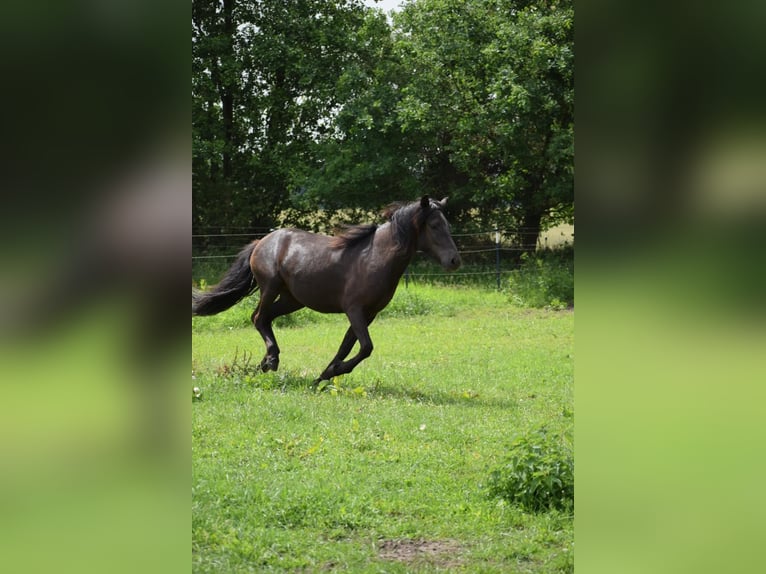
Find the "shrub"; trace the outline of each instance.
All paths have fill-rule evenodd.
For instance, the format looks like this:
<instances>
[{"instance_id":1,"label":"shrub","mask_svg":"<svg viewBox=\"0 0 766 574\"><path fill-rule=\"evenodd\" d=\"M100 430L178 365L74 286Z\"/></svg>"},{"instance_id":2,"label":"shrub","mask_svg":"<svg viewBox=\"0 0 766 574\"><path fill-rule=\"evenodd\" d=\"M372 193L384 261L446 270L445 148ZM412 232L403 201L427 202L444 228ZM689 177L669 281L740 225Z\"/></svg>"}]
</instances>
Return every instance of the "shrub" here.
<instances>
[{"instance_id":1,"label":"shrub","mask_svg":"<svg viewBox=\"0 0 766 574\"><path fill-rule=\"evenodd\" d=\"M490 474L489 487L490 495L500 497L529 511L536 512L554 508L562 510L571 509L574 503L574 462L571 448L560 439L558 440L543 428L514 440L510 448L510 454L504 463Z\"/></svg>"},{"instance_id":2,"label":"shrub","mask_svg":"<svg viewBox=\"0 0 766 574\"><path fill-rule=\"evenodd\" d=\"M520 267L510 273L509 284L511 301L517 305L538 308L546 307L556 309L562 309L574 304L574 252L572 246L563 249L553 250L546 250L532 254L522 254L522 262Z\"/></svg>"}]
</instances>

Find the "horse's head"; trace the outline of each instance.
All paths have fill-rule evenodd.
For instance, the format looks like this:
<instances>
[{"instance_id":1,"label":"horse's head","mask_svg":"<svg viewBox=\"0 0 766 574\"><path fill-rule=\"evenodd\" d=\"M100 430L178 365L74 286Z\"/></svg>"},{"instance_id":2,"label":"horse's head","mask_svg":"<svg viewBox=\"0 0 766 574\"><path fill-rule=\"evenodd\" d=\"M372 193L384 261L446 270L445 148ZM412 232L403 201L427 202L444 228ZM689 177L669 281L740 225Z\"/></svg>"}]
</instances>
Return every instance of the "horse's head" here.
<instances>
[{"instance_id":1,"label":"horse's head","mask_svg":"<svg viewBox=\"0 0 766 574\"><path fill-rule=\"evenodd\" d=\"M423 196L420 201L420 219L422 223L418 237L418 248L436 258L446 270L453 271L460 267L461 259L456 246L450 232L450 227L443 213L443 209L447 201L447 197L440 201L432 200L427 196Z\"/></svg>"}]
</instances>

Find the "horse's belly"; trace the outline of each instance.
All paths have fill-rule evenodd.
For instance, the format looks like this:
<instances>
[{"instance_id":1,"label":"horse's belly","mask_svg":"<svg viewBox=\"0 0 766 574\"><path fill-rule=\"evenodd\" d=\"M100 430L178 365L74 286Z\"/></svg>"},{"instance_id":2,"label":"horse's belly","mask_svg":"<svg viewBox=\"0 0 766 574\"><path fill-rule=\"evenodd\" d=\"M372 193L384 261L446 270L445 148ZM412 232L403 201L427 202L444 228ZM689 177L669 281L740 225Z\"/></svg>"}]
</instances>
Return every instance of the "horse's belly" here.
<instances>
[{"instance_id":1,"label":"horse's belly","mask_svg":"<svg viewBox=\"0 0 766 574\"><path fill-rule=\"evenodd\" d=\"M329 277L322 277L321 274L303 280L299 277L294 277L288 286L293 297L302 304L311 309L323 313L339 313L343 312L339 290L335 287L333 287L334 283Z\"/></svg>"},{"instance_id":2,"label":"horse's belly","mask_svg":"<svg viewBox=\"0 0 766 574\"><path fill-rule=\"evenodd\" d=\"M359 307L376 312L390 300L395 284L393 289L382 281L372 279L366 269L354 264L344 263L334 252L332 257L325 257L296 249L281 267L281 276L293 297L303 305L313 310L324 313L343 313L353 307Z\"/></svg>"},{"instance_id":3,"label":"horse's belly","mask_svg":"<svg viewBox=\"0 0 766 574\"><path fill-rule=\"evenodd\" d=\"M343 309L339 306L325 303L321 302L314 302L305 306L315 311L322 313L344 313Z\"/></svg>"}]
</instances>

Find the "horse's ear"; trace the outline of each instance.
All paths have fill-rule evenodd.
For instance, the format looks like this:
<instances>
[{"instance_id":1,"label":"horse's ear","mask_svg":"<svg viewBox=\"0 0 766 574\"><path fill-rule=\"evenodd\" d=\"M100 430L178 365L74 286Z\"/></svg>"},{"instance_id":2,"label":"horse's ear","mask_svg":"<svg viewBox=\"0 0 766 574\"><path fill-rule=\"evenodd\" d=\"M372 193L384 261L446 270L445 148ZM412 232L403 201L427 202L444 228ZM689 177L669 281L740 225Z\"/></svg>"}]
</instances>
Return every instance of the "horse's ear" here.
<instances>
[{"instance_id":1,"label":"horse's ear","mask_svg":"<svg viewBox=\"0 0 766 574\"><path fill-rule=\"evenodd\" d=\"M420 201L420 205L423 210L428 210L430 206L430 199L428 195L424 195L421 199Z\"/></svg>"},{"instance_id":2,"label":"horse's ear","mask_svg":"<svg viewBox=\"0 0 766 574\"><path fill-rule=\"evenodd\" d=\"M440 204L441 208L443 208L445 207L447 203L448 197L444 197L441 201L437 202Z\"/></svg>"}]
</instances>

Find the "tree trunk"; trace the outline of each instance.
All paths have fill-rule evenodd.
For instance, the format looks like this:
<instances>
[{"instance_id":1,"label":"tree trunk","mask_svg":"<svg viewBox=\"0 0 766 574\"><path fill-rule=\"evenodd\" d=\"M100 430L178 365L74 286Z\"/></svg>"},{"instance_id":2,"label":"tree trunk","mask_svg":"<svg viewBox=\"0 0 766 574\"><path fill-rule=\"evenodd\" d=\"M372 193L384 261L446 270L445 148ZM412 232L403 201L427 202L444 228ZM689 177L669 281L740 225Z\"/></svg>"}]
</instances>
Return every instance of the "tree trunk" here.
<instances>
[{"instance_id":1,"label":"tree trunk","mask_svg":"<svg viewBox=\"0 0 766 574\"><path fill-rule=\"evenodd\" d=\"M521 253L532 253L536 250L539 237L541 230L541 224L543 212L538 209L526 209L522 215L519 233L520 245L522 250Z\"/></svg>"},{"instance_id":2,"label":"tree trunk","mask_svg":"<svg viewBox=\"0 0 766 574\"><path fill-rule=\"evenodd\" d=\"M228 183L232 176L232 153L235 148L234 135L234 88L230 72L223 75L220 92L222 107L224 141L222 163L224 180ZM226 58L229 62L233 61L234 24L232 15L234 0L224 0L223 4L224 14L224 23L223 30L226 40Z\"/></svg>"}]
</instances>

